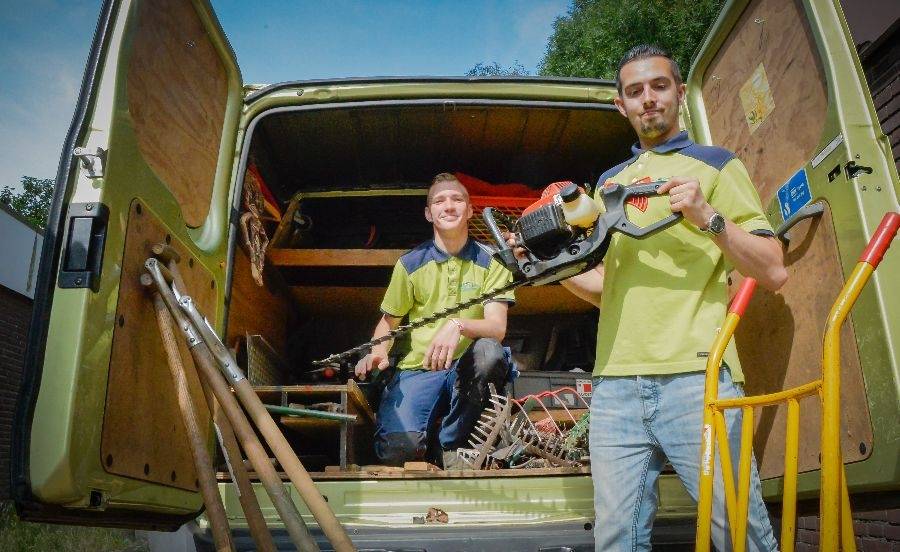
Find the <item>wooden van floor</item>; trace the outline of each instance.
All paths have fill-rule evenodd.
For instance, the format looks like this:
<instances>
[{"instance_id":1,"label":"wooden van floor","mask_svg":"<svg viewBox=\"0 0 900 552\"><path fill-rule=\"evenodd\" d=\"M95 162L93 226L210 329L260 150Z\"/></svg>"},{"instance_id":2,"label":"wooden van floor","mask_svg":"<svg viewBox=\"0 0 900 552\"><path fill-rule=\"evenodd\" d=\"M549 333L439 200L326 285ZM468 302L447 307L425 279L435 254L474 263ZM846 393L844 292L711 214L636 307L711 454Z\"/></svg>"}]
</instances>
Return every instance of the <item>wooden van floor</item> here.
<instances>
[{"instance_id":1,"label":"wooden van floor","mask_svg":"<svg viewBox=\"0 0 900 552\"><path fill-rule=\"evenodd\" d=\"M356 466L350 465L344 470L340 470L338 466L328 466L325 471L317 472L309 472L312 479L317 481L338 480L405 479L444 479L473 478L516 477L557 476L590 475L590 466L573 467L533 468L480 470L444 470L432 465L426 466L418 466L414 469L393 466L377 465ZM221 482L227 482L231 481L230 474L226 471L219 471L216 478ZM258 480L256 473L251 471L249 475L252 480ZM287 474L283 472L278 472L283 480L288 481ZM410 464L426 464L420 462Z\"/></svg>"}]
</instances>

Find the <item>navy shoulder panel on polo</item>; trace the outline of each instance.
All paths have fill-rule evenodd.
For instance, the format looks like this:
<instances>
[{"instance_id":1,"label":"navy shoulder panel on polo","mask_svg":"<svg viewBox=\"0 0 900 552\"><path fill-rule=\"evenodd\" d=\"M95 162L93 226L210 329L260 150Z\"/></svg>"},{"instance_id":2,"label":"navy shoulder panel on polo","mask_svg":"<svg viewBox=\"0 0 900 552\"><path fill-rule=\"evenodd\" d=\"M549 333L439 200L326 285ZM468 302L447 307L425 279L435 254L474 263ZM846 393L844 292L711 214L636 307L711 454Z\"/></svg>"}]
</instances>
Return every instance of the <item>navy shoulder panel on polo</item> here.
<instances>
[{"instance_id":1,"label":"navy shoulder panel on polo","mask_svg":"<svg viewBox=\"0 0 900 552\"><path fill-rule=\"evenodd\" d=\"M471 238L469 239L463 248L456 256L461 259L471 262L483 268L488 268L491 260L491 250L485 245Z\"/></svg>"},{"instance_id":2,"label":"navy shoulder panel on polo","mask_svg":"<svg viewBox=\"0 0 900 552\"><path fill-rule=\"evenodd\" d=\"M679 150L680 154L696 159L718 170L722 170L727 163L736 157L734 153L724 148L693 143L684 148Z\"/></svg>"},{"instance_id":3,"label":"navy shoulder panel on polo","mask_svg":"<svg viewBox=\"0 0 900 552\"><path fill-rule=\"evenodd\" d=\"M493 257L493 250L487 245L475 240L470 240L470 244L472 245L472 250L475 251L475 255L471 260L478 266L487 269L489 266Z\"/></svg>"},{"instance_id":4,"label":"navy shoulder panel on polo","mask_svg":"<svg viewBox=\"0 0 900 552\"><path fill-rule=\"evenodd\" d=\"M423 243L401 256L399 260L406 270L408 275L410 275L420 268L424 266L430 261L440 261L436 254L438 249L434 246L433 240L430 240Z\"/></svg>"},{"instance_id":5,"label":"navy shoulder panel on polo","mask_svg":"<svg viewBox=\"0 0 900 552\"><path fill-rule=\"evenodd\" d=\"M623 162L618 164L602 173L597 182L597 187L602 186L606 181L608 179L614 176L623 170L629 165L634 162L637 157L635 156Z\"/></svg>"},{"instance_id":6,"label":"navy shoulder panel on polo","mask_svg":"<svg viewBox=\"0 0 900 552\"><path fill-rule=\"evenodd\" d=\"M684 129L665 142L657 145L651 148L651 151L661 154L670 152L680 150L689 146L693 143L688 134ZM638 156L645 152L641 147L639 142L632 145L631 150L634 156Z\"/></svg>"}]
</instances>

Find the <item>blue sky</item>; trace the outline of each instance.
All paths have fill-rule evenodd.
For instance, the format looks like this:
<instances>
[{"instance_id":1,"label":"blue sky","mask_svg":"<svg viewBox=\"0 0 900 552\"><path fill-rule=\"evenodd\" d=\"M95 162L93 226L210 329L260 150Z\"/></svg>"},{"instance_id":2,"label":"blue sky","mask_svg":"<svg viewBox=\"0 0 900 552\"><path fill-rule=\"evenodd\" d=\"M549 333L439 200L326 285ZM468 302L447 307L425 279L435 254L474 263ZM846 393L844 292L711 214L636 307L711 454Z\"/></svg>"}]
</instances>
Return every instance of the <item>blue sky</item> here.
<instances>
[{"instance_id":1,"label":"blue sky","mask_svg":"<svg viewBox=\"0 0 900 552\"><path fill-rule=\"evenodd\" d=\"M399 75L462 75L479 62L496 62L508 67L517 61L534 74L546 47L555 17L566 14L571 0L344 1L316 2L298 0L264 1L211 0L235 52L246 83L264 83L309 78ZM17 186L22 175L53 179L77 98L82 73L101 4L100 0L31 0L27 2L0 0L0 145L0 185Z\"/></svg>"}]
</instances>

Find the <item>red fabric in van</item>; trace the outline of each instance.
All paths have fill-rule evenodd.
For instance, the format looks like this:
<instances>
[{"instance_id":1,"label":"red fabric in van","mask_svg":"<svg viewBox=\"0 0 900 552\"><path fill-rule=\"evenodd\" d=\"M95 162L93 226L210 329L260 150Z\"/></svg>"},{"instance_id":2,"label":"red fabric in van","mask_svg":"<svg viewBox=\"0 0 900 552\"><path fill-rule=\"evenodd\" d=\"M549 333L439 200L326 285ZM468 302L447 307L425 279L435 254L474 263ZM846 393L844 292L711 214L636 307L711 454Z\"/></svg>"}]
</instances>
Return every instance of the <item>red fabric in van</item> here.
<instances>
[{"instance_id":1,"label":"red fabric in van","mask_svg":"<svg viewBox=\"0 0 900 552\"><path fill-rule=\"evenodd\" d=\"M541 190L535 190L521 183L515 183L493 184L470 175L460 172L455 172L454 175L466 188L471 196L511 197L528 198L537 198L541 197Z\"/></svg>"}]
</instances>

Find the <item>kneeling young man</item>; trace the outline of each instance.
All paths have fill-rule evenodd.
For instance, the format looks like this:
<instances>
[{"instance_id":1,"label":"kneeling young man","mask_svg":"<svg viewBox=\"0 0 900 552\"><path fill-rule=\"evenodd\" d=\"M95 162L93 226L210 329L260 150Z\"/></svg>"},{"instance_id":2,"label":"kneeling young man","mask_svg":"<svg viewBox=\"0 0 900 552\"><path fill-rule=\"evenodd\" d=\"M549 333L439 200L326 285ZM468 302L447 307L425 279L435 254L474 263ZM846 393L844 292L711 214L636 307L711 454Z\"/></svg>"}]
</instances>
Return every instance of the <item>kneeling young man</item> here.
<instances>
[{"instance_id":1,"label":"kneeling young man","mask_svg":"<svg viewBox=\"0 0 900 552\"><path fill-rule=\"evenodd\" d=\"M449 319L444 319L412 331L410 335L410 350L399 362L384 391L377 415L375 453L385 465L402 465L405 461L424 460L436 430L445 469L462 467L455 449L464 445L488 398L488 383L493 383L501 393L507 378L508 368L501 343L506 331L508 306L514 302L514 295L510 292L485 303L472 306ZM381 306L382 314L373 334L373 339L385 336L407 316L411 323L511 282L512 274L492 258L490 249L469 237L468 225L473 213L467 190L452 174L441 173L434 178L427 194L425 217L433 226L433 238L403 255L396 264ZM373 347L371 352L358 362L354 373L363 380L370 371L389 369L388 353L390 341Z\"/></svg>"}]
</instances>

